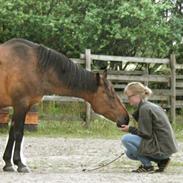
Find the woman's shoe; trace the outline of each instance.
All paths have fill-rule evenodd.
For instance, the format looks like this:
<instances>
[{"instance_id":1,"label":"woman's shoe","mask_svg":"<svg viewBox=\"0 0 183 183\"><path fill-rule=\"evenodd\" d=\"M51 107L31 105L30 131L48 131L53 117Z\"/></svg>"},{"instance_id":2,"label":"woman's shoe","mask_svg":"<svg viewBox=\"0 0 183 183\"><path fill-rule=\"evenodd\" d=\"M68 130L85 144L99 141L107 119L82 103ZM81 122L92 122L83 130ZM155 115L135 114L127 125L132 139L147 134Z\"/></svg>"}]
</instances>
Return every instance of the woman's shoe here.
<instances>
[{"instance_id":1,"label":"woman's shoe","mask_svg":"<svg viewBox=\"0 0 183 183\"><path fill-rule=\"evenodd\" d=\"M170 158L166 158L168 159L161 160L157 163L158 167L157 171L156 169L155 172L164 172L164 171L167 167L170 162Z\"/></svg>"},{"instance_id":2,"label":"woman's shoe","mask_svg":"<svg viewBox=\"0 0 183 183\"><path fill-rule=\"evenodd\" d=\"M154 171L154 167L152 166L148 166L140 165L138 169L134 170L132 170L132 172L137 173L151 172Z\"/></svg>"}]
</instances>

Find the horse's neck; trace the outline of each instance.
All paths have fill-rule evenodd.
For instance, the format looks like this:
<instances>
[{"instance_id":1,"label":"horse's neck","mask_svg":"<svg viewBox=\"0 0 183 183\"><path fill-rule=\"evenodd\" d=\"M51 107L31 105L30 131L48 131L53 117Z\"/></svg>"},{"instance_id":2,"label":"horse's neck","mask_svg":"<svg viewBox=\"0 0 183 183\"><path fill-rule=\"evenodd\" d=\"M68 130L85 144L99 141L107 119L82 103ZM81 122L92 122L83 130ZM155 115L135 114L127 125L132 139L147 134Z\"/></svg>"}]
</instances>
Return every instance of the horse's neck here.
<instances>
[{"instance_id":1,"label":"horse's neck","mask_svg":"<svg viewBox=\"0 0 183 183\"><path fill-rule=\"evenodd\" d=\"M93 99L94 95L94 93L90 91L81 91L67 90L66 92L62 91L63 92L59 95L66 96L68 96L75 97L83 99L88 102L91 103Z\"/></svg>"},{"instance_id":2,"label":"horse's neck","mask_svg":"<svg viewBox=\"0 0 183 183\"><path fill-rule=\"evenodd\" d=\"M93 99L95 93L90 91L77 91L73 89L66 88L62 86L63 87L49 87L44 89L44 91L43 95L57 95L64 96L75 97L83 99L88 102L91 103L92 103Z\"/></svg>"},{"instance_id":3,"label":"horse's neck","mask_svg":"<svg viewBox=\"0 0 183 183\"><path fill-rule=\"evenodd\" d=\"M80 83L80 87L69 86L62 81L59 81L57 76L51 72L49 73L45 73L42 85L44 89L44 95L54 94L62 96L69 96L81 98L91 103L93 99L93 97L95 93L96 88L93 89L93 85L94 87L96 83L91 79L91 81L87 78L83 78L83 80L86 79L87 84L90 83L90 85L87 85L87 88L84 81L82 85ZM77 83L77 80L75 80L75 83ZM92 87L89 86L91 85Z\"/></svg>"}]
</instances>

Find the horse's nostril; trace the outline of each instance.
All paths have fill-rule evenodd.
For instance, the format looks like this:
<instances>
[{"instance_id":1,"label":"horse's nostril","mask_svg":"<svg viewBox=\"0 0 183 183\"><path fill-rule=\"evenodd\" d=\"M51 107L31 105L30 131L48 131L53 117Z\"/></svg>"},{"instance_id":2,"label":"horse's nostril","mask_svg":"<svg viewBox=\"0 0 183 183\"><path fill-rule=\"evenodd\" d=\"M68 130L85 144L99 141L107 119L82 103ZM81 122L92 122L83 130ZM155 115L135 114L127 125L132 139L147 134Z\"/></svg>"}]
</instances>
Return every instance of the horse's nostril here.
<instances>
[{"instance_id":1,"label":"horse's nostril","mask_svg":"<svg viewBox=\"0 0 183 183\"><path fill-rule=\"evenodd\" d=\"M121 127L121 125L128 125L129 121L129 116L125 116L124 118L124 116L119 119L121 120L118 120L116 124L118 126L116 127Z\"/></svg>"},{"instance_id":2,"label":"horse's nostril","mask_svg":"<svg viewBox=\"0 0 183 183\"><path fill-rule=\"evenodd\" d=\"M118 128L122 128L121 127L122 124L119 122L117 122L116 125Z\"/></svg>"},{"instance_id":3,"label":"horse's nostril","mask_svg":"<svg viewBox=\"0 0 183 183\"><path fill-rule=\"evenodd\" d=\"M129 122L129 116L126 116L125 119L125 124L128 124Z\"/></svg>"}]
</instances>

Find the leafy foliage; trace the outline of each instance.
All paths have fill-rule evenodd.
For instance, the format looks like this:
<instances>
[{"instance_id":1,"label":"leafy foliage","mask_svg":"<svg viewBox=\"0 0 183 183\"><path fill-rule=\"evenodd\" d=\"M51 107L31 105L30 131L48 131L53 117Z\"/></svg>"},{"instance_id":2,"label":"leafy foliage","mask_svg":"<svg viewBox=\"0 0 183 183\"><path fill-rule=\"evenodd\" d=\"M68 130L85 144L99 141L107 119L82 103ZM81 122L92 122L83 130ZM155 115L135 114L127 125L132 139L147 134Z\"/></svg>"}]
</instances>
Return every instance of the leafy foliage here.
<instances>
[{"instance_id":1,"label":"leafy foliage","mask_svg":"<svg viewBox=\"0 0 183 183\"><path fill-rule=\"evenodd\" d=\"M179 7L182 0L178 0L176 5L172 4L172 1L160 1L158 4L151 0L134 0L130 1L124 0L101 1L91 0L76 0L78 1L65 0L61 1L57 0L32 0L28 1L20 0L0 0L1 5L0 10L1 14L0 19L0 41L3 42L13 37L21 37L29 39L33 41L42 43L66 54L71 57L79 56L79 53L84 52L84 48L91 48L93 52L98 53L110 54L115 55L161 57L169 56L170 52L174 51L176 52L182 49L182 45L181 41L183 36L183 22L182 13ZM168 18L165 16L165 12L171 13ZM176 41L176 44L171 44Z\"/></svg>"}]
</instances>

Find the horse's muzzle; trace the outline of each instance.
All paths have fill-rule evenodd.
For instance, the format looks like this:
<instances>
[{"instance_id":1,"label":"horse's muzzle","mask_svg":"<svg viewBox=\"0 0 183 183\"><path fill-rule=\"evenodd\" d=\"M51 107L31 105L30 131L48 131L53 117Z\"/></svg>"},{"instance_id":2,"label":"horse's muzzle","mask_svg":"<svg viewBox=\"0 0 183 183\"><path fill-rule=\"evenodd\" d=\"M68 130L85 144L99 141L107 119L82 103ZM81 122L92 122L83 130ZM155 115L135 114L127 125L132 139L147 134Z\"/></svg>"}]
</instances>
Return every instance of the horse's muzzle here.
<instances>
[{"instance_id":1,"label":"horse's muzzle","mask_svg":"<svg viewBox=\"0 0 183 183\"><path fill-rule=\"evenodd\" d=\"M121 128L122 125L128 125L129 121L129 116L127 115L128 116L124 116L119 119L116 124L117 126L117 127Z\"/></svg>"}]
</instances>

